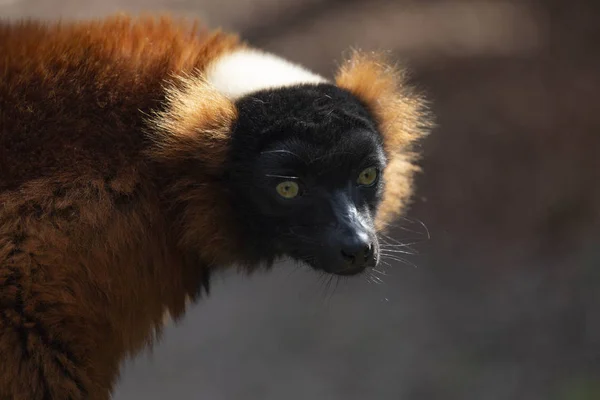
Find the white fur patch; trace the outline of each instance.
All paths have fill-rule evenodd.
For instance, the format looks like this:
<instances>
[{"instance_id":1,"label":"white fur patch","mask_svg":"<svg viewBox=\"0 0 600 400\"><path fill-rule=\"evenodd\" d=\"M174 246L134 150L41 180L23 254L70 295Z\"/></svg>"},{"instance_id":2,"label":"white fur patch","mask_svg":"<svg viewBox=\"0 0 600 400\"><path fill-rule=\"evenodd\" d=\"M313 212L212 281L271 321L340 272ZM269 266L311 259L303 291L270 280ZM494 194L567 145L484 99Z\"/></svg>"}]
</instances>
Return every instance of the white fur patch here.
<instances>
[{"instance_id":1,"label":"white fur patch","mask_svg":"<svg viewBox=\"0 0 600 400\"><path fill-rule=\"evenodd\" d=\"M270 89L308 83L314 84L328 82L325 78L313 73L302 67L272 54L251 49L242 49L223 55L210 64L205 71L207 81L220 92L232 99L236 99L248 94L264 89Z\"/></svg>"}]
</instances>

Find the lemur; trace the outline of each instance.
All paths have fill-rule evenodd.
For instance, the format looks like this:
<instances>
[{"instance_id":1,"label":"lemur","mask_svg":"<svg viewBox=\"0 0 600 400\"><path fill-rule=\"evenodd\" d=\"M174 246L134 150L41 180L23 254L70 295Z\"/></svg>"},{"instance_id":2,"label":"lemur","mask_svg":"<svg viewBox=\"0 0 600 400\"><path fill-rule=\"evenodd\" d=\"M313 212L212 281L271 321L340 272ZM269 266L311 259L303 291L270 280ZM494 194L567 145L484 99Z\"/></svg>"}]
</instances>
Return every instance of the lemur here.
<instances>
[{"instance_id":1,"label":"lemur","mask_svg":"<svg viewBox=\"0 0 600 400\"><path fill-rule=\"evenodd\" d=\"M152 344L160 333L165 311L177 321L189 303L208 291L211 272L236 265L249 272L286 257L325 273L351 276L378 265L380 257L378 234L404 211L412 193L418 142L428 132L429 118L423 97L407 84L404 71L379 53L353 51L329 79L275 55L251 46L233 33L207 29L197 22L161 16L135 17L120 15L93 20L62 22L18 21L0 23L0 399L109 399L123 359Z\"/></svg>"}]
</instances>

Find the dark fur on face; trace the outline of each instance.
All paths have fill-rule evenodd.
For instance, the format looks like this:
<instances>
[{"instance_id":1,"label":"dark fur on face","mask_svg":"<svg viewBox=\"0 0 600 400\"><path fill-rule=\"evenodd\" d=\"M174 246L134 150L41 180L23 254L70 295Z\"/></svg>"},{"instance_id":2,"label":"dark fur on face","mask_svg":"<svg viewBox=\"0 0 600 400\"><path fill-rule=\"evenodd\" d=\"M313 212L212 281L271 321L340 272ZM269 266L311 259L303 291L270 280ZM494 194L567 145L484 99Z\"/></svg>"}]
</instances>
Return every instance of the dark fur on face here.
<instances>
[{"instance_id":1,"label":"dark fur on face","mask_svg":"<svg viewBox=\"0 0 600 400\"><path fill-rule=\"evenodd\" d=\"M383 182L380 176L386 165L382 139L370 114L356 98L346 91L329 84L320 84L261 91L240 99L236 104L239 113L232 137L232 145L227 170L232 205L247 241L248 262L253 263L265 260L270 263L279 256L289 256L296 260L310 264L313 268L336 274L354 274L376 265L379 259L379 247L374 224L375 213L383 191ZM292 181L297 194L294 198L286 198L276 191L277 185ZM366 170L375 175L373 182L359 183L361 173Z\"/></svg>"}]
</instances>

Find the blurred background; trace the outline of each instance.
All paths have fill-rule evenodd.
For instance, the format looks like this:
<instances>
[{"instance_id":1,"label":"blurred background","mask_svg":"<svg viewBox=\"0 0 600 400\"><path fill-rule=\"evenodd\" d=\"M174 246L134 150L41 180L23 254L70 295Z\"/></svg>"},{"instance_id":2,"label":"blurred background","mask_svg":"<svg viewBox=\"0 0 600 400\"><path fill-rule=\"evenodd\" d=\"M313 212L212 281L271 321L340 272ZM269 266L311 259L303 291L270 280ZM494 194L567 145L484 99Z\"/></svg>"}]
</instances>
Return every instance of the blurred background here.
<instances>
[{"instance_id":1,"label":"blurred background","mask_svg":"<svg viewBox=\"0 0 600 400\"><path fill-rule=\"evenodd\" d=\"M399 222L388 239L411 245L399 260L390 260L383 274L331 283L310 271L284 264L271 273L244 277L232 273L218 277L211 296L192 308L183 322L168 328L160 345L126 364L114 399L345 399L457 399L600 400L600 65L600 2L593 0L484 1L450 0L393 1L375 0L0 0L1 18L95 17L118 11L163 11L202 18L209 26L236 30L253 44L330 75L350 47L391 50L396 58L410 65L413 83L428 95L439 125L423 144L423 174L417 179L418 191L407 217Z\"/></svg>"}]
</instances>

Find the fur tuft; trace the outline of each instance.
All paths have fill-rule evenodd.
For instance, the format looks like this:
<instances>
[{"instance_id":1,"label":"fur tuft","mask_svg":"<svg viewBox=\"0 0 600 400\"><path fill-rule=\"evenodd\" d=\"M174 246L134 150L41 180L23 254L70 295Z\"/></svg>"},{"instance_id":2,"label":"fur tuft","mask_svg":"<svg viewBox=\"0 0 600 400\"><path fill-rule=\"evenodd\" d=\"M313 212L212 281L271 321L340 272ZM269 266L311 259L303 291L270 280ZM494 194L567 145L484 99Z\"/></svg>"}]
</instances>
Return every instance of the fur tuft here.
<instances>
[{"instance_id":1,"label":"fur tuft","mask_svg":"<svg viewBox=\"0 0 600 400\"><path fill-rule=\"evenodd\" d=\"M156 144L151 147L150 155L157 160L170 161L189 159L201 160L204 166L211 170L221 169L224 164L229 145L231 128L237 117L237 111L233 103L213 87L200 75L181 75L165 89L166 109L158 111L149 119L148 124L153 130L150 136Z\"/></svg>"},{"instance_id":2,"label":"fur tuft","mask_svg":"<svg viewBox=\"0 0 600 400\"><path fill-rule=\"evenodd\" d=\"M404 70L388 62L384 55L376 53L366 53L355 51L349 59L340 68L335 79L338 86L349 91L363 102L373 115L383 136L384 144L388 159L388 166L384 172L385 190L382 202L378 212L377 223L378 229L383 229L404 210L412 193L412 179L418 168L414 163L417 157L414 146L428 131L431 126L424 100L406 85L406 74Z\"/></svg>"}]
</instances>

